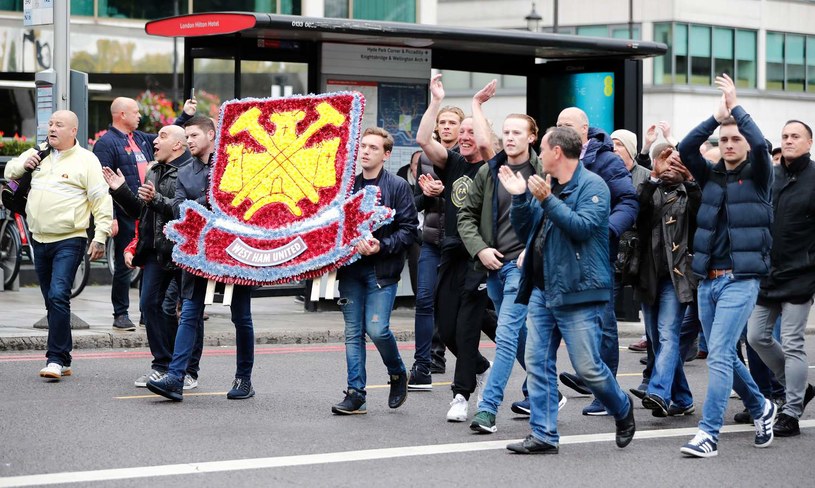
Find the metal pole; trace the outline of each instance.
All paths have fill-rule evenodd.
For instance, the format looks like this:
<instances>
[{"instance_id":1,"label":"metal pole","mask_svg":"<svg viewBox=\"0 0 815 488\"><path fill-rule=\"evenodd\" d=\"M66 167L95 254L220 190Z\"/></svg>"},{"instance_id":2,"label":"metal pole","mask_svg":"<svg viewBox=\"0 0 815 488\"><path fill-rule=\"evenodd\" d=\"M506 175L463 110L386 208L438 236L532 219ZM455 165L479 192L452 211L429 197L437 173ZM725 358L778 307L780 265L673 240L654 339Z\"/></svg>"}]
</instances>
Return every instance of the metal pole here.
<instances>
[{"instance_id":1,"label":"metal pole","mask_svg":"<svg viewBox=\"0 0 815 488\"><path fill-rule=\"evenodd\" d=\"M633 0L629 0L629 39L633 39L634 37L634 33L633 35L634 30L633 9Z\"/></svg>"},{"instance_id":2,"label":"metal pole","mask_svg":"<svg viewBox=\"0 0 815 488\"><path fill-rule=\"evenodd\" d=\"M177 47L178 37L173 37L173 65L172 82L173 104L180 107L184 105L184 97L179 97L178 82L178 45ZM177 16L180 14L179 5L179 0L174 0L174 15Z\"/></svg>"},{"instance_id":3,"label":"metal pole","mask_svg":"<svg viewBox=\"0 0 815 488\"><path fill-rule=\"evenodd\" d=\"M558 10L559 4L558 0L554 0L554 4L553 23L553 31L554 33L558 33Z\"/></svg>"},{"instance_id":4,"label":"metal pole","mask_svg":"<svg viewBox=\"0 0 815 488\"><path fill-rule=\"evenodd\" d=\"M53 3L54 38L53 47L53 65L56 77L55 110L67 110L69 107L70 79L69 75L70 67L70 2L66 1L58 1Z\"/></svg>"}]
</instances>

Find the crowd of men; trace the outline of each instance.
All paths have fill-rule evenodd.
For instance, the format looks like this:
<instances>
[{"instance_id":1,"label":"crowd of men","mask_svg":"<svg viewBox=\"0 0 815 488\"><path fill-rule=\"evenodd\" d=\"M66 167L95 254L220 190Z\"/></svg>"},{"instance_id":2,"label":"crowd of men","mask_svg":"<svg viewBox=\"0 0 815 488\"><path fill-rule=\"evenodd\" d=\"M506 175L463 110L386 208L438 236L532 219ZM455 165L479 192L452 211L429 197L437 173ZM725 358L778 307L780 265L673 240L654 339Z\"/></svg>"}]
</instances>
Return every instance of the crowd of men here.
<instances>
[{"instance_id":1,"label":"crowd of men","mask_svg":"<svg viewBox=\"0 0 815 488\"><path fill-rule=\"evenodd\" d=\"M530 435L506 448L520 454L555 454L559 450L558 412L566 403L558 384L595 397L582 414L614 417L617 447L626 447L635 436L634 401L615 379L619 358L615 300L623 286L632 286L642 307L649 352L641 386L630 391L655 417L692 416L697 410L682 366L698 336L706 342L708 382L698 433L679 449L685 456L716 457L728 398L735 392L746 408L735 420L755 424L754 447L768 447L775 438L799 435L799 420L815 392L809 382L804 333L815 290L815 163L810 158L813 130L804 122L790 119L781 130L782 147L775 152L739 101L733 81L726 74L715 79L721 95L712 114L677 143L665 121L650 126L639 152L635 133L621 129L609 134L591 125L585 112L575 107L564 107L554 126L542 131L532 116L509 113L496 137L481 108L496 92L494 80L473 96L470 116L457 107L445 106L441 74L430 79L431 98L415 137L419 147L401 178L384 170L395 141L385 129L368 127L360 139L354 191L371 184L380 188L381 203L394 211L393 220L355 244L360 258L338 270L340 305L344 317L347 382L343 400L330 408L335 415L366 414L366 335L375 345L390 378L389 408L400 408L411 391L433 390L432 375L445 372L444 349L456 357L447 422L468 422L473 432L496 433L496 416L516 361L526 373L520 399L510 405L515 414L529 416ZM112 126L91 154L76 143L77 118L69 111L55 112L48 125L49 154L41 159L35 147L6 165L7 179L34 171L27 211L33 235L36 268L49 316L47 363L39 375L54 380L71 374L70 283L84 251L91 214L95 224L90 257L101 258L107 236L116 238L116 274L112 291L115 329L131 330L124 274L133 265L144 268L140 302L153 359L150 370L134 384L176 401L197 384L203 337L205 280L181 270L172 262L172 245L162 231L186 199L206 204L215 136L213 120L195 114L195 100L188 100L181 118L155 135L138 132L138 108L133 100L119 97L111 106ZM236 286L230 307L236 330L237 364L229 399L244 399L255 395L251 381L254 341L249 287ZM389 325L399 280L408 255L416 298L414 364L407 369ZM575 371L557 373L556 359L562 342ZM478 351L482 332L496 342L493 362ZM742 337L748 342L749 370L739 355ZM137 163L153 162L142 179ZM709 148L709 139L718 129L718 148ZM473 417L468 412L472 393L477 397Z\"/></svg>"}]
</instances>

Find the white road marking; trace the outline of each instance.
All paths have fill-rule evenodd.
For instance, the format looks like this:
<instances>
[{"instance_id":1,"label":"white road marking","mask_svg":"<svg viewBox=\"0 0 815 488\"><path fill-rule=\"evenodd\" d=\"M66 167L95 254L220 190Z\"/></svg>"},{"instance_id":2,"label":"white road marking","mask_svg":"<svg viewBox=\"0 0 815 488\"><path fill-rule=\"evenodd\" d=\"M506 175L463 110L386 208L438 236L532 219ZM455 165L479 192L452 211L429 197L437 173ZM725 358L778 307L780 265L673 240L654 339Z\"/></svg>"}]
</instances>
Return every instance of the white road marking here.
<instances>
[{"instance_id":1,"label":"white road marking","mask_svg":"<svg viewBox=\"0 0 815 488\"><path fill-rule=\"evenodd\" d=\"M315 454L181 464L57 473L0 478L0 488L106 481L155 477L287 467L399 458L403 457L484 451L505 449L506 445L517 440L498 440L490 441L375 449ZM697 427L689 428L637 431L635 439L651 439L687 436L696 435ZM614 441L614 433L592 434L561 437L560 444L565 445ZM753 432L755 427L745 425L730 425L722 428L721 433ZM800 421L800 428L815 428L815 420Z\"/></svg>"}]
</instances>

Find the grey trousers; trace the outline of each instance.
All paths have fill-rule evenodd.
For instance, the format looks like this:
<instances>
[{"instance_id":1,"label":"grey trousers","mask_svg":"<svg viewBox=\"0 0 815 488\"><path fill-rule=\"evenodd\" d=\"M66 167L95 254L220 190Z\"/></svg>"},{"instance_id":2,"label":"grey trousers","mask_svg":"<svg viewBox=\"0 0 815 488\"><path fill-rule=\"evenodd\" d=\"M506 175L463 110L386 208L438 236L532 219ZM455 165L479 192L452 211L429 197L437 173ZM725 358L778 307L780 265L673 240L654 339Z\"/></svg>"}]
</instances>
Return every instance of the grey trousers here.
<instances>
[{"instance_id":1,"label":"grey trousers","mask_svg":"<svg viewBox=\"0 0 815 488\"><path fill-rule=\"evenodd\" d=\"M786 388L786 403L782 409L783 413L797 419L802 415L804 394L807 387L808 361L805 349L805 331L810 310L814 301L811 299L803 304L781 303L766 306L756 305L748 322L747 338L750 345L764 362L773 371L778 381ZM777 342L772 335L774 326L779 314L781 314L781 343Z\"/></svg>"}]
</instances>

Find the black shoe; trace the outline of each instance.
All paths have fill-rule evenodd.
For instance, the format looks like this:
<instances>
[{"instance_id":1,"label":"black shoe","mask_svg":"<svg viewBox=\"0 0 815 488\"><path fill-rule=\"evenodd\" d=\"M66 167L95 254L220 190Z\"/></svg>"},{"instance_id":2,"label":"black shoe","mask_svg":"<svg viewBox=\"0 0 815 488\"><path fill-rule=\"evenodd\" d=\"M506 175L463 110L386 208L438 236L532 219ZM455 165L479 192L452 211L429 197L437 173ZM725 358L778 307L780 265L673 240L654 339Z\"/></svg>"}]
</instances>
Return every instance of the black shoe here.
<instances>
[{"instance_id":1,"label":"black shoe","mask_svg":"<svg viewBox=\"0 0 815 488\"><path fill-rule=\"evenodd\" d=\"M691 415L695 413L695 406L692 404L686 407L681 407L674 404L669 406L667 411L667 415L673 417L678 416L682 416Z\"/></svg>"},{"instance_id":2,"label":"black shoe","mask_svg":"<svg viewBox=\"0 0 815 488\"><path fill-rule=\"evenodd\" d=\"M429 368L431 374L445 374L446 368L445 362L441 361L437 359L433 359Z\"/></svg>"},{"instance_id":3,"label":"black shoe","mask_svg":"<svg viewBox=\"0 0 815 488\"><path fill-rule=\"evenodd\" d=\"M115 316L113 323L113 329L121 331L135 331L136 327L126 314L122 314L124 315Z\"/></svg>"},{"instance_id":4,"label":"black shoe","mask_svg":"<svg viewBox=\"0 0 815 488\"><path fill-rule=\"evenodd\" d=\"M177 402L183 401L183 380L179 380L169 375L165 375L157 380L148 380L146 386L148 390L156 394Z\"/></svg>"},{"instance_id":5,"label":"black shoe","mask_svg":"<svg viewBox=\"0 0 815 488\"><path fill-rule=\"evenodd\" d=\"M780 413L773 427L773 435L780 437L790 437L800 435L799 420L784 413Z\"/></svg>"},{"instance_id":6,"label":"black shoe","mask_svg":"<svg viewBox=\"0 0 815 488\"><path fill-rule=\"evenodd\" d=\"M569 373L564 372L559 375L559 379L563 385L568 387L583 395L590 395L592 391L588 389L583 382L577 375Z\"/></svg>"},{"instance_id":7,"label":"black shoe","mask_svg":"<svg viewBox=\"0 0 815 488\"><path fill-rule=\"evenodd\" d=\"M351 388L350 388L344 392L346 396L342 402L334 405L331 409L332 413L339 415L367 414L365 394Z\"/></svg>"},{"instance_id":8,"label":"black shoe","mask_svg":"<svg viewBox=\"0 0 815 488\"><path fill-rule=\"evenodd\" d=\"M616 433L615 440L618 447L623 448L630 444L634 436L636 429L633 411L633 402L630 397L627 397L629 401L629 411L626 417L621 420L616 420Z\"/></svg>"},{"instance_id":9,"label":"black shoe","mask_svg":"<svg viewBox=\"0 0 815 488\"><path fill-rule=\"evenodd\" d=\"M639 363L642 365L647 365L648 363L648 361L647 356L644 356L639 359Z\"/></svg>"},{"instance_id":10,"label":"black shoe","mask_svg":"<svg viewBox=\"0 0 815 488\"><path fill-rule=\"evenodd\" d=\"M812 384L808 384L804 394L804 397L802 407L802 414L805 409L812 399L815 398L815 388Z\"/></svg>"},{"instance_id":11,"label":"black shoe","mask_svg":"<svg viewBox=\"0 0 815 488\"><path fill-rule=\"evenodd\" d=\"M388 401L388 406L393 409L400 407L405 401L407 397L407 372L395 375L390 375L390 391Z\"/></svg>"},{"instance_id":12,"label":"black shoe","mask_svg":"<svg viewBox=\"0 0 815 488\"><path fill-rule=\"evenodd\" d=\"M407 387L409 391L432 391L432 378L430 372L426 367L418 365L414 365L410 373Z\"/></svg>"},{"instance_id":13,"label":"black shoe","mask_svg":"<svg viewBox=\"0 0 815 488\"><path fill-rule=\"evenodd\" d=\"M510 444L507 445L507 449L519 454L558 454L560 448L558 447L539 440L530 434L522 442Z\"/></svg>"},{"instance_id":14,"label":"black shoe","mask_svg":"<svg viewBox=\"0 0 815 488\"><path fill-rule=\"evenodd\" d=\"M637 398L641 400L646 396L647 392L645 389L643 389L632 388L628 390L631 392L630 393L634 395Z\"/></svg>"},{"instance_id":15,"label":"black shoe","mask_svg":"<svg viewBox=\"0 0 815 488\"><path fill-rule=\"evenodd\" d=\"M227 399L246 399L251 397L255 395L255 392L252 387L251 380L247 379L239 378L234 378L231 390L227 394Z\"/></svg>"},{"instance_id":16,"label":"black shoe","mask_svg":"<svg viewBox=\"0 0 815 488\"><path fill-rule=\"evenodd\" d=\"M742 424L753 424L753 419L750 414L746 408L741 412L737 413L734 417L734 422Z\"/></svg>"},{"instance_id":17,"label":"black shoe","mask_svg":"<svg viewBox=\"0 0 815 488\"><path fill-rule=\"evenodd\" d=\"M660 418L667 417L668 413L668 407L665 401L657 395L651 394L647 394L642 400L643 407L652 411L652 416Z\"/></svg>"}]
</instances>

